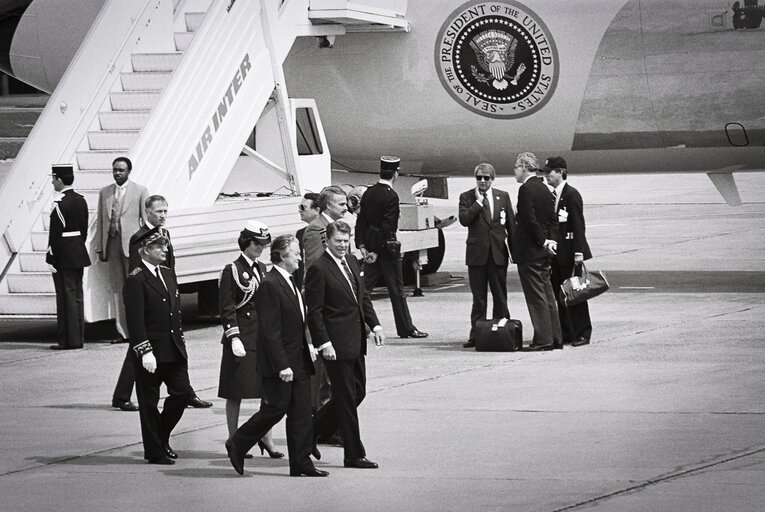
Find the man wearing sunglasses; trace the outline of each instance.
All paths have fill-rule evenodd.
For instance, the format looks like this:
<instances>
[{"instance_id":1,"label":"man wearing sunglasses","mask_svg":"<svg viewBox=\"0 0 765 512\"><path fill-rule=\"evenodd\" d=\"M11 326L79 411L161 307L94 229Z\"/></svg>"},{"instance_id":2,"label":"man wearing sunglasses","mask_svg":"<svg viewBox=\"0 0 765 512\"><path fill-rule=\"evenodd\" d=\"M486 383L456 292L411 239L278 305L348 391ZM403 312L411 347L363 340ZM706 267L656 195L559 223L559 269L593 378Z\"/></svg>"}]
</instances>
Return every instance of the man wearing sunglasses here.
<instances>
[{"instance_id":1,"label":"man wearing sunglasses","mask_svg":"<svg viewBox=\"0 0 765 512\"><path fill-rule=\"evenodd\" d=\"M496 175L494 167L487 163L480 163L474 170L476 187L462 193L459 199L459 222L469 228L466 243L466 259L470 287L472 295L471 328L468 340L462 347L469 348L475 347L475 328L477 320L486 318L487 304L487 288L491 290L493 301L493 319L510 318L507 303L507 290L506 279L509 260L509 243L515 219L509 193L492 187Z\"/></svg>"}]
</instances>

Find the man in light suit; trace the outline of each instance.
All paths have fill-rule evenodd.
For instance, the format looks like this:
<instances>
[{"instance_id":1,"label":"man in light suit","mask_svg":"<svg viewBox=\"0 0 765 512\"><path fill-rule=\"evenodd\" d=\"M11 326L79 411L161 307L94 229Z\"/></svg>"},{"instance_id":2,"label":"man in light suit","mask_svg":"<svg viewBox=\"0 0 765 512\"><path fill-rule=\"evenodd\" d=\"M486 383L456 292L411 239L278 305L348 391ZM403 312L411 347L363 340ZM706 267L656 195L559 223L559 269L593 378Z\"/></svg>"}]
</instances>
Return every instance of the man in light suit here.
<instances>
[{"instance_id":1,"label":"man in light suit","mask_svg":"<svg viewBox=\"0 0 765 512\"><path fill-rule=\"evenodd\" d=\"M459 222L469 228L466 243L466 261L472 297L471 328L468 340L462 347L468 348L475 347L475 328L477 320L486 318L487 302L487 287L491 290L493 302L493 319L510 318L507 303L507 287L506 280L509 257L508 243L515 221L511 200L507 192L493 188L492 184L496 176L494 167L487 163L481 163L473 170L476 181L476 187L461 194L459 200Z\"/></svg>"},{"instance_id":2,"label":"man in light suit","mask_svg":"<svg viewBox=\"0 0 765 512\"><path fill-rule=\"evenodd\" d=\"M308 306L308 323L314 347L320 352L332 385L332 398L314 415L314 431L316 435L330 436L339 427L343 437L344 467L373 469L379 466L368 459L360 437L357 408L364 399L366 392L366 370L365 363L367 335L365 325L372 329L377 347L384 343L384 336L365 286L363 275L355 258L349 255L351 227L346 223L339 220L327 226L327 250L306 271L306 298Z\"/></svg>"},{"instance_id":3,"label":"man in light suit","mask_svg":"<svg viewBox=\"0 0 765 512\"><path fill-rule=\"evenodd\" d=\"M54 190L62 195L55 201L50 217L49 239L46 260L53 277L56 295L57 317L57 344L49 347L54 350L78 349L83 347L84 331L83 290L82 286L83 268L91 264L85 245L88 227L88 208L84 197L71 189L74 180L73 165L54 165L51 180Z\"/></svg>"},{"instance_id":4,"label":"man in light suit","mask_svg":"<svg viewBox=\"0 0 765 512\"><path fill-rule=\"evenodd\" d=\"M563 157L553 157L548 159L545 165L548 172L548 183L554 187L555 209L557 215L558 227L556 231L557 252L556 257L552 259L552 283L555 293L559 294L560 287L564 280L569 278L576 268L577 275L581 276L583 262L592 257L585 233L585 221L583 213L583 200L579 191L567 183L567 163ZM567 307L561 301L557 304L564 343L570 343L575 347L589 344L592 332L592 328L587 302Z\"/></svg>"},{"instance_id":5,"label":"man in light suit","mask_svg":"<svg viewBox=\"0 0 765 512\"><path fill-rule=\"evenodd\" d=\"M513 260L517 265L521 283L534 331L532 343L528 350L549 350L562 348L562 338L555 297L550 278L550 258L555 256L557 244L553 238L556 220L552 193L543 180L534 175L538 166L536 156L532 153L520 153L517 158L514 170L516 180L522 184L518 193L516 224L513 230L511 247Z\"/></svg>"},{"instance_id":6,"label":"man in light suit","mask_svg":"<svg viewBox=\"0 0 765 512\"><path fill-rule=\"evenodd\" d=\"M290 476L324 477L330 473L315 468L310 458L313 446L313 435L310 398L310 375L314 372L312 360L312 348L306 338L305 308L301 293L294 281L292 274L298 268L299 254L299 244L293 235L282 235L273 240L271 247L272 269L263 279L256 295L256 307L259 321L256 345L256 365L266 399L261 401L260 409L234 433L227 447L230 462L238 474L244 474L244 455L275 425L286 415L286 423ZM316 458L320 458L320 453L316 451Z\"/></svg>"},{"instance_id":7,"label":"man in light suit","mask_svg":"<svg viewBox=\"0 0 765 512\"><path fill-rule=\"evenodd\" d=\"M129 176L132 170L132 162L126 157L117 157L112 164L113 176L115 183L104 187L100 190L97 209L96 236L97 251L100 261L108 263L111 287L114 295L115 307L117 309L116 328L122 338L128 338L129 334L126 326L125 313L121 298L121 292L129 270L129 242L131 235L137 231L145 221L145 202L148 196L146 187L129 181Z\"/></svg>"}]
</instances>

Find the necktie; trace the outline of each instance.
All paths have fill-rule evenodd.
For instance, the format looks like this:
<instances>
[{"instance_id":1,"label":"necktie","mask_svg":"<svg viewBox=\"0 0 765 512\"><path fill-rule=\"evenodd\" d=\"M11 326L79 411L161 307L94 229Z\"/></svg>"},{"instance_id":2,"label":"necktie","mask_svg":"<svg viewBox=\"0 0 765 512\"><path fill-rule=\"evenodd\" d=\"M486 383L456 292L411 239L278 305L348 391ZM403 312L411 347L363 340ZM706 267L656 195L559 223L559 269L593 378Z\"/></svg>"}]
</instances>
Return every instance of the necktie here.
<instances>
[{"instance_id":1,"label":"necktie","mask_svg":"<svg viewBox=\"0 0 765 512\"><path fill-rule=\"evenodd\" d=\"M303 318L304 320L305 318L305 310L301 295L297 288L295 279L291 274L289 279L294 293L297 296Z\"/></svg>"},{"instance_id":2,"label":"necktie","mask_svg":"<svg viewBox=\"0 0 765 512\"><path fill-rule=\"evenodd\" d=\"M346 260L343 258L341 261L341 266L351 286L352 291L355 299L358 303L358 284L348 265Z\"/></svg>"},{"instance_id":3,"label":"necktie","mask_svg":"<svg viewBox=\"0 0 765 512\"><path fill-rule=\"evenodd\" d=\"M256 262L255 261L252 265L252 267L253 275L257 283L259 284L260 280L260 275L258 270L258 266Z\"/></svg>"},{"instance_id":4,"label":"necktie","mask_svg":"<svg viewBox=\"0 0 765 512\"><path fill-rule=\"evenodd\" d=\"M109 230L109 235L113 237L117 235L118 231L118 223L121 210L122 193L122 189L118 186L116 186L116 189L113 203L112 204L110 221Z\"/></svg>"},{"instance_id":5,"label":"necktie","mask_svg":"<svg viewBox=\"0 0 765 512\"><path fill-rule=\"evenodd\" d=\"M160 281L167 290L167 288L165 284L164 281L161 276L160 271L158 266L156 267L155 268L155 274L156 276Z\"/></svg>"},{"instance_id":6,"label":"necktie","mask_svg":"<svg viewBox=\"0 0 765 512\"><path fill-rule=\"evenodd\" d=\"M483 198L483 202L482 207L485 212L488 219L491 220L492 218L490 203L491 198L487 196L487 194L486 193L482 193Z\"/></svg>"}]
</instances>

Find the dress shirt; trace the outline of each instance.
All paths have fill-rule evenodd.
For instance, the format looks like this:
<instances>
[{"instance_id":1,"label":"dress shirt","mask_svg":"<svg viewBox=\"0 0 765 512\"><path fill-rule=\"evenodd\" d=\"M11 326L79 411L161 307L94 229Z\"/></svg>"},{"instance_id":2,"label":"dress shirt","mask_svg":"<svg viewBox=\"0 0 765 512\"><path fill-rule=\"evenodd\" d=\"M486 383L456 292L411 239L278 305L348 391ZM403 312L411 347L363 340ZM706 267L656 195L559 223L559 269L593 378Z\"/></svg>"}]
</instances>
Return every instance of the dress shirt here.
<instances>
[{"instance_id":1,"label":"dress shirt","mask_svg":"<svg viewBox=\"0 0 765 512\"><path fill-rule=\"evenodd\" d=\"M154 265L143 259L142 262L153 275L158 275L166 290L168 289L166 284L162 276L161 271L159 273L158 270L159 267Z\"/></svg>"},{"instance_id":2,"label":"dress shirt","mask_svg":"<svg viewBox=\"0 0 765 512\"><path fill-rule=\"evenodd\" d=\"M290 288L297 296L299 303L303 320L305 322L305 308L301 293L296 288L291 278L292 276L284 269L280 266L275 264L273 267L283 277Z\"/></svg>"}]
</instances>

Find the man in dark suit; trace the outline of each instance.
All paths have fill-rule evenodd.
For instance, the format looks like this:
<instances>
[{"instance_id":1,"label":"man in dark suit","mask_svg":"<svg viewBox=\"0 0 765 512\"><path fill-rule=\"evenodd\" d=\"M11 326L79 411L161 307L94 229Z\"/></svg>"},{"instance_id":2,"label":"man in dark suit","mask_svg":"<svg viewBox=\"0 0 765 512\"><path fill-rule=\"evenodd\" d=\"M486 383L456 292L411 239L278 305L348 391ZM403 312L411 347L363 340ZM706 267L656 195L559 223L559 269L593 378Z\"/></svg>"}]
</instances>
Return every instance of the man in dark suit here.
<instances>
[{"instance_id":1,"label":"man in dark suit","mask_svg":"<svg viewBox=\"0 0 765 512\"><path fill-rule=\"evenodd\" d=\"M550 279L550 258L555 255L557 243L552 239L556 221L553 196L544 181L534 175L538 167L536 157L531 153L520 153L517 158L514 170L516 180L522 184L518 193L516 224L513 230L511 247L513 261L517 264L519 276L534 330L533 341L529 350L551 350L555 348L562 348L562 339L555 298Z\"/></svg>"},{"instance_id":2,"label":"man in dark suit","mask_svg":"<svg viewBox=\"0 0 765 512\"><path fill-rule=\"evenodd\" d=\"M147 188L128 180L132 169L132 162L126 157L117 157L112 164L112 168L114 183L103 187L99 192L96 225L96 243L99 260L108 264L109 277L116 314L116 328L122 339L116 341L124 341L128 336L125 320L124 306L121 302L121 292L129 270L129 239L145 221L145 204L148 194Z\"/></svg>"},{"instance_id":3,"label":"man in dark suit","mask_svg":"<svg viewBox=\"0 0 765 512\"><path fill-rule=\"evenodd\" d=\"M174 251L168 230L163 227L167 219L168 205L166 199L160 195L153 195L146 198L145 205L146 222L130 237L129 266L130 271L140 266L141 258L137 241L154 228L158 228L159 232L166 240L166 258L162 265L168 268L174 273L175 265ZM113 393L112 406L123 411L139 410L130 400L135 379L135 372L130 349L128 350ZM191 388L191 398L188 405L197 408L208 408L212 406L211 402L201 400Z\"/></svg>"},{"instance_id":4,"label":"man in dark suit","mask_svg":"<svg viewBox=\"0 0 765 512\"><path fill-rule=\"evenodd\" d=\"M556 257L552 259L552 283L554 291L558 294L563 281L571 276L576 269L577 275L581 276L583 262L592 257L585 233L585 221L583 213L583 201L579 191L567 183L567 162L561 157L551 157L545 164L548 171L548 183L554 187L555 207L558 225L556 232L557 252ZM592 332L592 328L587 301L580 304L566 307L562 302L558 303L559 318L562 330L563 343L570 343L575 347L589 344Z\"/></svg>"},{"instance_id":5,"label":"man in dark suit","mask_svg":"<svg viewBox=\"0 0 765 512\"><path fill-rule=\"evenodd\" d=\"M299 206L299 214L302 222L309 224L318 217L320 213L319 208L319 193L308 192L304 195ZM303 236L308 226L304 226L297 231L295 235L299 243L300 249L301 259L298 270L293 275L299 289L303 290L303 280L305 273L305 257L303 241Z\"/></svg>"},{"instance_id":6,"label":"man in dark suit","mask_svg":"<svg viewBox=\"0 0 765 512\"><path fill-rule=\"evenodd\" d=\"M244 470L244 456L266 433L286 415L287 440L290 469L290 476L304 476L320 477L327 476L328 472L316 469L309 457L313 449L313 435L310 398L310 375L314 373L312 348L306 339L305 308L301 294L292 277L300 259L298 242L293 235L282 235L273 240L271 247L272 270L263 278L256 296L256 305L259 322L257 339L256 364L258 373L262 378L263 391L266 398L256 413L235 432L227 449L232 466L241 475ZM315 455L320 458L317 450Z\"/></svg>"},{"instance_id":7,"label":"man in dark suit","mask_svg":"<svg viewBox=\"0 0 765 512\"><path fill-rule=\"evenodd\" d=\"M71 189L74 180L73 165L52 165L51 182L55 191L61 195L54 203L50 216L49 237L46 261L53 277L56 295L57 317L57 344L49 347L54 350L62 350L83 348L84 326L83 291L82 285L83 269L91 264L85 245L88 227L88 208L84 197Z\"/></svg>"},{"instance_id":8,"label":"man in dark suit","mask_svg":"<svg viewBox=\"0 0 765 512\"><path fill-rule=\"evenodd\" d=\"M377 464L367 459L360 435L357 408L366 395L366 376L365 361L367 336L365 325L372 329L377 347L384 343L384 335L367 292L361 271L355 258L349 255L351 227L340 219L326 227L327 249L307 270L306 281L306 298L308 305L308 323L314 346L321 354L332 385L332 398L314 415L314 431L316 435L331 436L339 426L343 436L344 456L344 466L356 468L378 468Z\"/></svg>"},{"instance_id":9,"label":"man in dark suit","mask_svg":"<svg viewBox=\"0 0 765 512\"><path fill-rule=\"evenodd\" d=\"M368 188L361 199L360 210L356 224L355 245L361 252L365 262L364 266L366 287L371 292L381 276L384 278L391 302L398 336L402 338L423 338L429 335L417 329L413 324L403 288L402 265L402 257L396 235L400 213L399 206L399 197L392 187L398 173L400 158L393 156L381 156L380 179L375 185Z\"/></svg>"},{"instance_id":10,"label":"man in dark suit","mask_svg":"<svg viewBox=\"0 0 765 512\"><path fill-rule=\"evenodd\" d=\"M135 355L136 391L138 400L145 459L154 464L172 465L177 456L169 444L169 438L173 429L179 421L190 398L189 393L190 389L185 341L182 329L180 295L174 272L160 264L165 260L167 240L156 227L137 240L141 262L129 275L123 290L123 295L130 338L130 346ZM161 383L166 385L169 396L164 401L162 413L157 410Z\"/></svg>"},{"instance_id":11,"label":"man in dark suit","mask_svg":"<svg viewBox=\"0 0 765 512\"><path fill-rule=\"evenodd\" d=\"M475 328L477 320L486 318L487 302L487 288L491 289L493 304L493 319L509 318L506 278L509 258L508 243L515 221L511 200L507 192L493 188L492 184L496 176L494 167L487 163L481 163L473 170L476 181L476 187L461 194L459 200L459 222L469 228L466 243L466 261L471 292L473 300L471 314L471 328L468 341L462 345L467 348L475 347Z\"/></svg>"}]
</instances>

